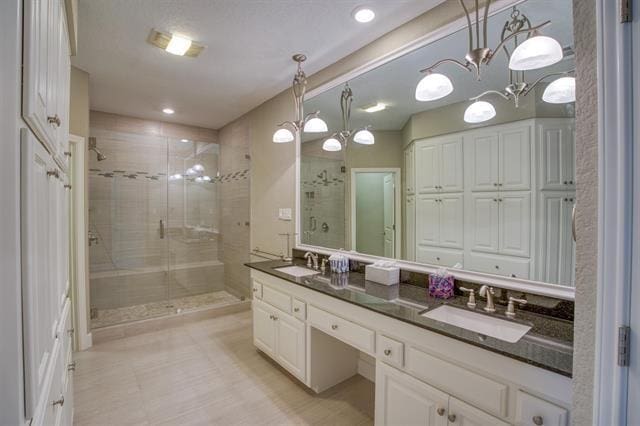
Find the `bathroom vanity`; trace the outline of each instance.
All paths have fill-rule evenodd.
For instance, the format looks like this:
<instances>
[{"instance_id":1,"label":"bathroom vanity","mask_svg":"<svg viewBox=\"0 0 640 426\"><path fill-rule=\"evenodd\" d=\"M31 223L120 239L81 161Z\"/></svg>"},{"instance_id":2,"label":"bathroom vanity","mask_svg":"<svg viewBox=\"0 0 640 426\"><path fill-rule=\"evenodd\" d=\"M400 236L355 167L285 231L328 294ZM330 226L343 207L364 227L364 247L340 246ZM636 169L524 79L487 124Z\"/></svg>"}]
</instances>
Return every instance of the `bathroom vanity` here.
<instances>
[{"instance_id":1,"label":"bathroom vanity","mask_svg":"<svg viewBox=\"0 0 640 426\"><path fill-rule=\"evenodd\" d=\"M531 330L516 342L512 343L428 318L425 314L436 310L444 303L428 297L424 288L401 284L400 298L388 300L370 295L372 283L365 281L363 274L351 272L346 285L338 286L329 272L295 276L277 270L289 264L277 261L247 264L252 268L254 345L315 392L320 392L358 373L375 380L375 421L376 425L397 424L458 425L567 425L570 417L572 349L570 341L563 341L561 328L571 327L570 322L560 320L532 321L528 318L508 322L531 325ZM456 301L447 303L449 309L467 310ZM505 318L500 311L491 317Z\"/></svg>"}]
</instances>

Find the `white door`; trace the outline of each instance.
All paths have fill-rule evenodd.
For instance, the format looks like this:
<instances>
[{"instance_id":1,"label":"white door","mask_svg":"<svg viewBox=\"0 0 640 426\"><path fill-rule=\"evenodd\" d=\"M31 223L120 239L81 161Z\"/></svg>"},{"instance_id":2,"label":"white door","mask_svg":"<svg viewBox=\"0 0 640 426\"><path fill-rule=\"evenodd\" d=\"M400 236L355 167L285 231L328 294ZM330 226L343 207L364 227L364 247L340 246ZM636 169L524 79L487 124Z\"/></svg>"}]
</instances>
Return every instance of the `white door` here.
<instances>
[{"instance_id":1,"label":"white door","mask_svg":"<svg viewBox=\"0 0 640 426\"><path fill-rule=\"evenodd\" d=\"M253 304L253 334L254 344L263 351L271 356L275 356L276 352L276 326L274 318L274 310L266 304L254 299Z\"/></svg>"},{"instance_id":2,"label":"white door","mask_svg":"<svg viewBox=\"0 0 640 426\"><path fill-rule=\"evenodd\" d=\"M463 140L461 136L446 140L440 143L440 161L439 190L443 192L459 192L463 190Z\"/></svg>"},{"instance_id":3,"label":"white door","mask_svg":"<svg viewBox=\"0 0 640 426\"><path fill-rule=\"evenodd\" d=\"M416 205L416 245L439 245L440 239L440 219L439 196L435 194L433 195L418 195Z\"/></svg>"},{"instance_id":4,"label":"white door","mask_svg":"<svg viewBox=\"0 0 640 426\"><path fill-rule=\"evenodd\" d=\"M450 397L448 414L449 418L449 425L462 426L509 426L509 424L497 418L483 412L453 397Z\"/></svg>"},{"instance_id":5,"label":"white door","mask_svg":"<svg viewBox=\"0 0 640 426\"><path fill-rule=\"evenodd\" d=\"M415 256L416 228L415 217L416 213L415 208L415 196L407 196L405 207L405 255L405 259L411 261L415 261Z\"/></svg>"},{"instance_id":6,"label":"white door","mask_svg":"<svg viewBox=\"0 0 640 426\"><path fill-rule=\"evenodd\" d=\"M465 140L465 150L467 158L469 185L471 191L497 191L499 178L498 161L498 137L496 133L485 133L477 135L469 135Z\"/></svg>"},{"instance_id":7,"label":"white door","mask_svg":"<svg viewBox=\"0 0 640 426\"><path fill-rule=\"evenodd\" d=\"M384 222L384 256L391 258L395 257L395 195L394 174L390 173L383 177L383 200L384 204L383 208Z\"/></svg>"},{"instance_id":8,"label":"white door","mask_svg":"<svg viewBox=\"0 0 640 426\"><path fill-rule=\"evenodd\" d=\"M463 239L464 235L463 231L464 227L464 222L463 193L457 194L443 194L438 197L438 202L440 210L439 215L439 219L440 228L439 232L440 236L439 245L443 247L462 249L464 244Z\"/></svg>"},{"instance_id":9,"label":"white door","mask_svg":"<svg viewBox=\"0 0 640 426\"><path fill-rule=\"evenodd\" d=\"M423 141L415 142L415 163L416 187L417 192L422 193L432 193L438 191L437 186L439 186L440 176L440 147L432 142Z\"/></svg>"},{"instance_id":10,"label":"white door","mask_svg":"<svg viewBox=\"0 0 640 426\"><path fill-rule=\"evenodd\" d=\"M410 426L414 425L425 426L447 426L447 415L448 395L396 369L381 362L376 362L375 399L375 426L394 425Z\"/></svg>"},{"instance_id":11,"label":"white door","mask_svg":"<svg viewBox=\"0 0 640 426\"><path fill-rule=\"evenodd\" d=\"M546 190L564 190L575 188L574 173L574 145L573 128L568 123L546 122L539 126L540 138L540 165L539 169L541 189Z\"/></svg>"},{"instance_id":12,"label":"white door","mask_svg":"<svg viewBox=\"0 0 640 426\"><path fill-rule=\"evenodd\" d=\"M405 177L405 186L407 194L412 194L415 192L415 188L414 155L415 145L412 144L410 147L405 150L404 155Z\"/></svg>"},{"instance_id":13,"label":"white door","mask_svg":"<svg viewBox=\"0 0 640 426\"><path fill-rule=\"evenodd\" d=\"M530 189L531 170L531 151L530 138L531 126L528 125L523 127L509 130L504 130L499 132L499 181L498 185L500 190L526 190Z\"/></svg>"},{"instance_id":14,"label":"white door","mask_svg":"<svg viewBox=\"0 0 640 426\"><path fill-rule=\"evenodd\" d=\"M278 362L284 367L297 377L304 381L306 380L305 372L306 358L305 324L297 319L280 312L275 314L277 329L276 336L277 334L276 357Z\"/></svg>"},{"instance_id":15,"label":"white door","mask_svg":"<svg viewBox=\"0 0 640 426\"><path fill-rule=\"evenodd\" d=\"M505 192L499 194L499 253L504 254L526 257L530 257L531 216L531 197L530 192Z\"/></svg>"},{"instance_id":16,"label":"white door","mask_svg":"<svg viewBox=\"0 0 640 426\"><path fill-rule=\"evenodd\" d=\"M470 194L471 206L469 205L468 224L465 228L468 233L469 246L470 250L492 253L497 253L499 249L499 194L496 192L479 192Z\"/></svg>"}]
</instances>

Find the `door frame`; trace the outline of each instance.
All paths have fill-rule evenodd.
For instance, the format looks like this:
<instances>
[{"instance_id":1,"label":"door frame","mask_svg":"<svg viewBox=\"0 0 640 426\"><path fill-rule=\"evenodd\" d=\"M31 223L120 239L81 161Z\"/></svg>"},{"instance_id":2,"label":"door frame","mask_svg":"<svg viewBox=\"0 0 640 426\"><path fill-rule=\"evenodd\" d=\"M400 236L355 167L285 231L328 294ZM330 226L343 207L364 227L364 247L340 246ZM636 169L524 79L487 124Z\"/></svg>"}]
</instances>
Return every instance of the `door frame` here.
<instances>
[{"instance_id":1,"label":"door frame","mask_svg":"<svg viewBox=\"0 0 640 426\"><path fill-rule=\"evenodd\" d=\"M92 336L89 324L89 307L87 302L89 297L88 278L88 255L87 196L86 139L81 136L70 134L69 139L73 154L71 158L72 165L71 170L72 189L71 208L73 221L70 225L71 259L72 277L71 290L73 302L73 309L74 329L77 330L75 345L78 351L86 350L92 346Z\"/></svg>"},{"instance_id":2,"label":"door frame","mask_svg":"<svg viewBox=\"0 0 640 426\"><path fill-rule=\"evenodd\" d=\"M356 209L356 173L394 173L394 217L395 225L394 258L398 258L401 251L402 217L401 202L402 197L401 184L401 168L395 168L390 167L386 168L351 168L350 181L350 206L351 246L352 250L356 251L356 217L355 213Z\"/></svg>"}]
</instances>

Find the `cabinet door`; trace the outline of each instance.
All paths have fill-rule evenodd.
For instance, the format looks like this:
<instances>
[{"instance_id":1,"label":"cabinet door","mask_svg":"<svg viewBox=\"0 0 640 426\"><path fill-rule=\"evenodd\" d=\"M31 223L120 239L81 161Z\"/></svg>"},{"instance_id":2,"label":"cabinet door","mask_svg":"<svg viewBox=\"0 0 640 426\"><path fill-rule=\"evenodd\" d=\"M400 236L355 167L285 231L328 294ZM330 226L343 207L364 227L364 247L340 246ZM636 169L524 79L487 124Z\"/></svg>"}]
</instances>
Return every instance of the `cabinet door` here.
<instances>
[{"instance_id":1,"label":"cabinet door","mask_svg":"<svg viewBox=\"0 0 640 426\"><path fill-rule=\"evenodd\" d=\"M571 216L574 197L565 192L542 192L540 196L540 225L541 229L540 236L540 281L572 286L573 254L573 243L571 227Z\"/></svg>"},{"instance_id":2,"label":"cabinet door","mask_svg":"<svg viewBox=\"0 0 640 426\"><path fill-rule=\"evenodd\" d=\"M415 196L412 195L407 197L406 201L405 212L405 259L411 261L415 261L416 223L415 224L416 215Z\"/></svg>"},{"instance_id":3,"label":"cabinet door","mask_svg":"<svg viewBox=\"0 0 640 426\"><path fill-rule=\"evenodd\" d=\"M410 147L405 150L404 154L405 176L405 190L407 194L414 194L415 190L415 178L414 159L415 145L411 145Z\"/></svg>"},{"instance_id":4,"label":"cabinet door","mask_svg":"<svg viewBox=\"0 0 640 426\"><path fill-rule=\"evenodd\" d=\"M60 2L59 37L59 58L57 74L58 79L57 108L57 113L60 119L60 126L56 128L57 151L57 155L64 164L68 166L68 161L69 157L66 153L70 153L69 144L69 133L70 79L70 67L69 44L67 32L64 5Z\"/></svg>"},{"instance_id":5,"label":"cabinet door","mask_svg":"<svg viewBox=\"0 0 640 426\"><path fill-rule=\"evenodd\" d=\"M498 137L496 133L484 133L477 135L471 135L466 138L465 147L467 154L467 166L469 170L470 191L497 191L499 178L498 163Z\"/></svg>"},{"instance_id":6,"label":"cabinet door","mask_svg":"<svg viewBox=\"0 0 640 426\"><path fill-rule=\"evenodd\" d=\"M564 124L550 125L552 124L544 124L539 126L540 140L540 181L541 189L548 190L564 190L574 187L574 163L573 132L571 126Z\"/></svg>"},{"instance_id":7,"label":"cabinet door","mask_svg":"<svg viewBox=\"0 0 640 426\"><path fill-rule=\"evenodd\" d=\"M462 137L458 137L441 142L440 147L440 161L439 188L441 192L459 192L463 190L463 142Z\"/></svg>"},{"instance_id":8,"label":"cabinet door","mask_svg":"<svg viewBox=\"0 0 640 426\"><path fill-rule=\"evenodd\" d=\"M256 346L266 353L274 357L276 353L276 325L273 319L274 313L274 309L259 301L254 299L253 304L253 339Z\"/></svg>"},{"instance_id":9,"label":"cabinet door","mask_svg":"<svg viewBox=\"0 0 640 426\"><path fill-rule=\"evenodd\" d=\"M48 86L47 93L47 118L50 135L48 140L53 148L52 152L55 156L59 149L58 144L58 132L59 124L54 121L49 121L50 118L60 118L59 104L58 102L62 89L60 86L60 69L61 65L60 50L61 36L60 31L65 29L61 25L60 21L63 20L60 0L49 0L49 22L48 29L49 33L48 40L47 73Z\"/></svg>"},{"instance_id":10,"label":"cabinet door","mask_svg":"<svg viewBox=\"0 0 640 426\"><path fill-rule=\"evenodd\" d=\"M437 192L440 180L440 146L432 142L420 141L415 143L415 160L416 190L420 193L430 193Z\"/></svg>"},{"instance_id":11,"label":"cabinet door","mask_svg":"<svg viewBox=\"0 0 640 426\"><path fill-rule=\"evenodd\" d=\"M428 426L447 426L447 415L448 395L396 369L381 362L376 362L375 419L376 426L391 425L398 425L409 426L413 425Z\"/></svg>"},{"instance_id":12,"label":"cabinet door","mask_svg":"<svg viewBox=\"0 0 640 426\"><path fill-rule=\"evenodd\" d=\"M530 137L531 127L527 125L521 128L499 131L499 186L500 190L526 190L530 189L531 170L531 152Z\"/></svg>"},{"instance_id":13,"label":"cabinet door","mask_svg":"<svg viewBox=\"0 0 640 426\"><path fill-rule=\"evenodd\" d=\"M439 245L443 247L463 249L463 232L464 226L463 215L464 211L463 206L463 194L459 194L443 194L438 197L440 210L439 215L439 222L440 226L439 233L440 234Z\"/></svg>"},{"instance_id":14,"label":"cabinet door","mask_svg":"<svg viewBox=\"0 0 640 426\"><path fill-rule=\"evenodd\" d=\"M440 241L440 208L439 201L440 197L437 195L418 195L416 206L416 245L439 245Z\"/></svg>"},{"instance_id":15,"label":"cabinet door","mask_svg":"<svg viewBox=\"0 0 640 426\"><path fill-rule=\"evenodd\" d=\"M450 425L463 426L509 426L509 424L495 417L485 413L453 397L450 397L449 402L449 408L448 413Z\"/></svg>"},{"instance_id":16,"label":"cabinet door","mask_svg":"<svg viewBox=\"0 0 640 426\"><path fill-rule=\"evenodd\" d=\"M510 193L506 192L499 195L499 250L501 254L529 257L530 253L531 219L531 196L529 192L524 192Z\"/></svg>"},{"instance_id":17,"label":"cabinet door","mask_svg":"<svg viewBox=\"0 0 640 426\"><path fill-rule=\"evenodd\" d=\"M470 197L471 201L470 211L468 216L468 225L464 228L468 231L470 250L492 253L497 253L499 249L499 194L495 192L489 192L485 193L472 193Z\"/></svg>"},{"instance_id":18,"label":"cabinet door","mask_svg":"<svg viewBox=\"0 0 640 426\"><path fill-rule=\"evenodd\" d=\"M281 365L303 381L306 380L305 372L306 358L305 323L283 313L276 313L277 337L276 359Z\"/></svg>"}]
</instances>

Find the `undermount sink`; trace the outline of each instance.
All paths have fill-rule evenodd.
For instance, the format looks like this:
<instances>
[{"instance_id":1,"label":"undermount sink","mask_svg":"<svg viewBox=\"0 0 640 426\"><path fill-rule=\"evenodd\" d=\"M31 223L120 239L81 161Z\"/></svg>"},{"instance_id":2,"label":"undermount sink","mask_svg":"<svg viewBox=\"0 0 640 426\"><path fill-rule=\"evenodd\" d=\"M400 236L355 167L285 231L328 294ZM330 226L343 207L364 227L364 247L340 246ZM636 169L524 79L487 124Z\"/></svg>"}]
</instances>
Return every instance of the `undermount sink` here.
<instances>
[{"instance_id":1,"label":"undermount sink","mask_svg":"<svg viewBox=\"0 0 640 426\"><path fill-rule=\"evenodd\" d=\"M447 305L443 305L431 311L421 314L421 316L442 322L511 343L517 343L532 327L525 325L457 308Z\"/></svg>"},{"instance_id":2,"label":"undermount sink","mask_svg":"<svg viewBox=\"0 0 640 426\"><path fill-rule=\"evenodd\" d=\"M277 271L296 277L301 277L319 274L319 272L314 270L309 269L304 267L296 266L284 266L286 267L273 268Z\"/></svg>"}]
</instances>

